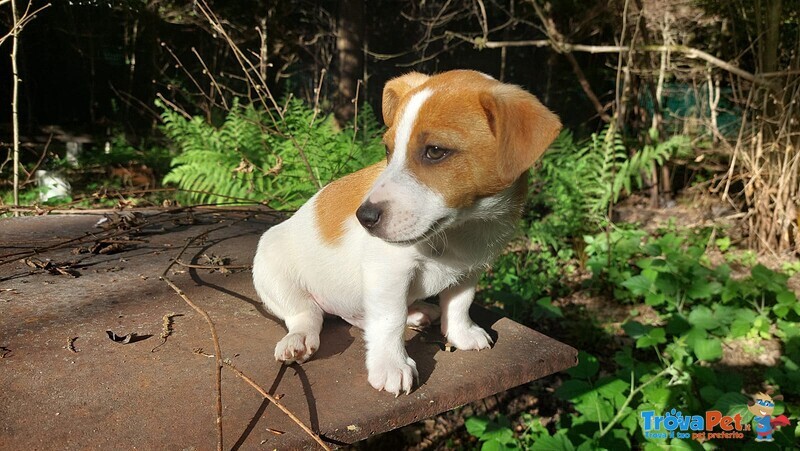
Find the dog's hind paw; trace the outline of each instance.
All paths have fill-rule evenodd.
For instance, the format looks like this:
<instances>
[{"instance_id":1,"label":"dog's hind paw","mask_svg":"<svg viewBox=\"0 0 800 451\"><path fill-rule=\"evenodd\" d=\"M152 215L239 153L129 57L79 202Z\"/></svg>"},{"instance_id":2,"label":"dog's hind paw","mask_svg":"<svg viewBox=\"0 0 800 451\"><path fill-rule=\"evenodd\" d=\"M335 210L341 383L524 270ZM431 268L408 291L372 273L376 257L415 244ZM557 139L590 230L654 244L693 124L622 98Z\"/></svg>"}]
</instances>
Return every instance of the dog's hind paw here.
<instances>
[{"instance_id":1,"label":"dog's hind paw","mask_svg":"<svg viewBox=\"0 0 800 451\"><path fill-rule=\"evenodd\" d=\"M275 359L288 364L295 362L302 363L308 360L314 353L319 348L320 340L318 335L309 335L301 333L289 333L277 343L275 350Z\"/></svg>"},{"instance_id":2,"label":"dog's hind paw","mask_svg":"<svg viewBox=\"0 0 800 451\"><path fill-rule=\"evenodd\" d=\"M469 326L464 328L451 328L448 332L446 337L449 343L461 350L478 350L490 348L493 343L493 341L487 332L482 328L474 323Z\"/></svg>"}]
</instances>

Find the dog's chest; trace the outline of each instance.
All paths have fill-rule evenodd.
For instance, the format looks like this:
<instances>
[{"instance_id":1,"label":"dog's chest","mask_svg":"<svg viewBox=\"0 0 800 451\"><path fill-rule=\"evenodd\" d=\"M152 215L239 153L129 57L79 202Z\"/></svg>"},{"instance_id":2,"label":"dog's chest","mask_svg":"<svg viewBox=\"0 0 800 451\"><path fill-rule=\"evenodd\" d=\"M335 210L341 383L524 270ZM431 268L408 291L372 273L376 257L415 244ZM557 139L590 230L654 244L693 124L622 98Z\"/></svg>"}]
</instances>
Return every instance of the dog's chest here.
<instances>
[{"instance_id":1,"label":"dog's chest","mask_svg":"<svg viewBox=\"0 0 800 451\"><path fill-rule=\"evenodd\" d=\"M419 253L417 268L414 275L409 292L409 301L419 300L436 295L467 277L483 271L502 250L507 239L506 232L498 230L482 230L490 233L453 233L441 236L429 242L417 245Z\"/></svg>"},{"instance_id":2,"label":"dog's chest","mask_svg":"<svg viewBox=\"0 0 800 451\"><path fill-rule=\"evenodd\" d=\"M409 303L436 295L448 287L453 285L468 274L468 268L449 265L437 260L431 259L423 259L419 264L416 270L410 286L408 300Z\"/></svg>"}]
</instances>

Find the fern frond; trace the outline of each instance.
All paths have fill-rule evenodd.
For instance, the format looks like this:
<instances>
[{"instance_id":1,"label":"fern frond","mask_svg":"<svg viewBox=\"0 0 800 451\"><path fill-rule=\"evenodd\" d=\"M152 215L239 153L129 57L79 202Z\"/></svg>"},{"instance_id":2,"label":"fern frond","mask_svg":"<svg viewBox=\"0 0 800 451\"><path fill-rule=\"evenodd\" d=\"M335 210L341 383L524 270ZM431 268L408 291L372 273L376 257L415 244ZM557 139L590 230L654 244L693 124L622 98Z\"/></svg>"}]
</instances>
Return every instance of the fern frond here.
<instances>
[{"instance_id":1,"label":"fern frond","mask_svg":"<svg viewBox=\"0 0 800 451\"><path fill-rule=\"evenodd\" d=\"M229 201L233 198L266 201L275 209L295 209L317 191L300 153L304 154L311 166L311 175L325 183L380 159L384 153L381 139L382 131L370 109L366 108L360 113L360 120L369 130L360 130L357 137L353 134L354 126L347 126L339 132L328 115L315 115L314 111L297 99L288 102L283 121L273 124L268 113L251 105L243 106L236 99L221 125L217 128L200 117L186 118L157 101L162 110L162 130L180 153L170 162L172 169L164 179L164 183L172 183L186 190L196 191L184 197L189 202L213 203ZM270 171L278 160L283 161L279 171Z\"/></svg>"}]
</instances>

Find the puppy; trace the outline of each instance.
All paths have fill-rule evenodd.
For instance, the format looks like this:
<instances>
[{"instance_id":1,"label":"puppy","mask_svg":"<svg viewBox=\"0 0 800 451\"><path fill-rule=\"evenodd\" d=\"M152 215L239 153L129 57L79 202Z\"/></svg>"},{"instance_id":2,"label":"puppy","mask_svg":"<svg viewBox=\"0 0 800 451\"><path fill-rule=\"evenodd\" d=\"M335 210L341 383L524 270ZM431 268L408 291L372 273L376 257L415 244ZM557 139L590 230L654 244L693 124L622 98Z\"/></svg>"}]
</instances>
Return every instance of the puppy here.
<instances>
[{"instance_id":1,"label":"puppy","mask_svg":"<svg viewBox=\"0 0 800 451\"><path fill-rule=\"evenodd\" d=\"M529 93L478 72L459 70L429 76L413 72L387 82L382 97L383 119L388 129L384 136L386 160L339 179L323 188L288 220L268 230L260 239L253 266L254 285L265 306L286 324L289 333L276 345L274 357L281 362L306 362L319 347L324 313L337 315L365 332L367 379L374 388L396 394L409 393L417 374L416 365L404 348L404 330L407 324L428 325L438 313L416 301L439 295L442 333L452 345L461 350L481 350L493 345L490 336L470 319L469 310L480 274L506 246L521 216L527 185L526 173L560 132L560 120Z\"/></svg>"}]
</instances>

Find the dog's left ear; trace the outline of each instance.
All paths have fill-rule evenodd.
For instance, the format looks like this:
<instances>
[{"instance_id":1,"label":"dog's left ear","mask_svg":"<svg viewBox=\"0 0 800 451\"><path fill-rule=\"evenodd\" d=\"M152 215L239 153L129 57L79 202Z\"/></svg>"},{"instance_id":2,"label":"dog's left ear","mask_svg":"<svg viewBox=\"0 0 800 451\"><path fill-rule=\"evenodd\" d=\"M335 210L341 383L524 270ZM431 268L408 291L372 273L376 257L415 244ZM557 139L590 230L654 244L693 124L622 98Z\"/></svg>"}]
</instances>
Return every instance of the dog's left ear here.
<instances>
[{"instance_id":1,"label":"dog's left ear","mask_svg":"<svg viewBox=\"0 0 800 451\"><path fill-rule=\"evenodd\" d=\"M394 122L398 107L402 98L411 90L427 81L429 76L416 72L412 72L393 79L386 83L383 91L382 100L382 114L386 127L391 127Z\"/></svg>"},{"instance_id":2,"label":"dog's left ear","mask_svg":"<svg viewBox=\"0 0 800 451\"><path fill-rule=\"evenodd\" d=\"M515 181L537 161L559 134L562 126L558 117L539 102L535 96L516 86L504 84L499 84L480 95L480 102L486 114L490 129L500 145L499 172L501 180L505 185L509 185Z\"/></svg>"}]
</instances>

